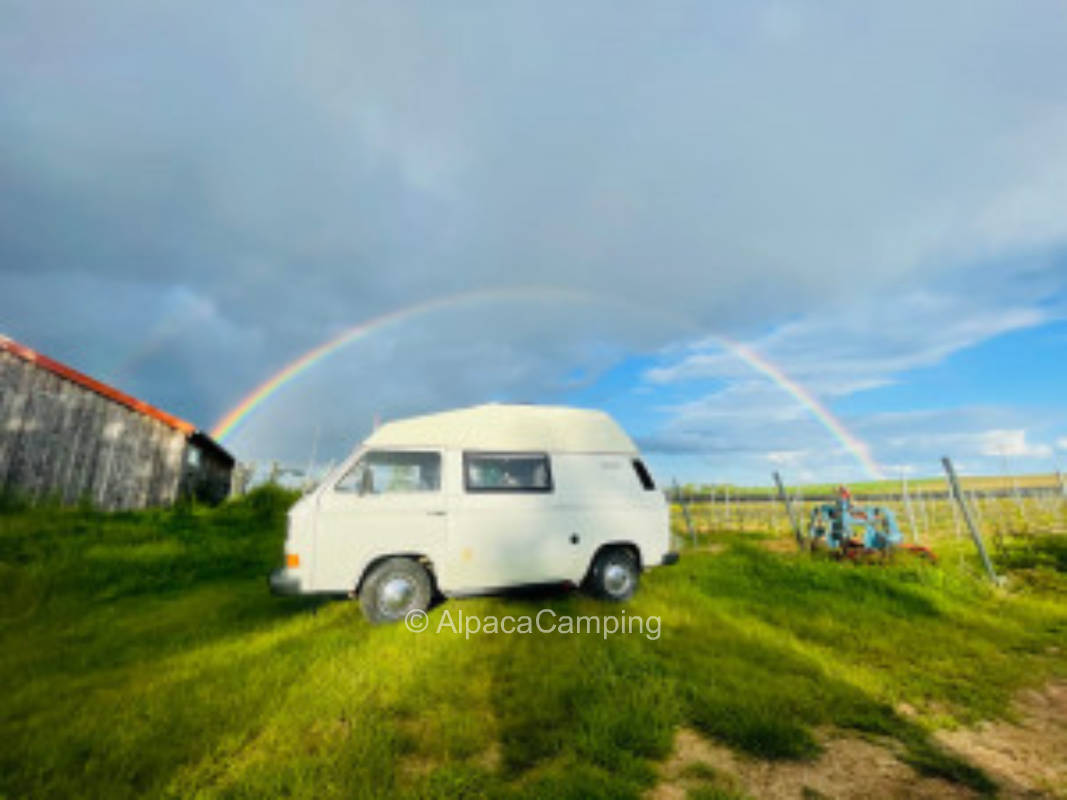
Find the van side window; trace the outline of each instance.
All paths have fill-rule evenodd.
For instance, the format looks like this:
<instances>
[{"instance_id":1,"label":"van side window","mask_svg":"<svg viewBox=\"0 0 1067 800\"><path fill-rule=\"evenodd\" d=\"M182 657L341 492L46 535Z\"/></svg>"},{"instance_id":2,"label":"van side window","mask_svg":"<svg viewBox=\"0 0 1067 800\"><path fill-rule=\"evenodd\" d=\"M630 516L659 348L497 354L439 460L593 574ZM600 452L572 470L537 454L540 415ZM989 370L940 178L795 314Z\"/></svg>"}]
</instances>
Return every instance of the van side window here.
<instances>
[{"instance_id":1,"label":"van side window","mask_svg":"<svg viewBox=\"0 0 1067 800\"><path fill-rule=\"evenodd\" d=\"M538 453L469 453L464 453L464 475L465 489L469 492L551 492L553 488L548 454Z\"/></svg>"},{"instance_id":2,"label":"van side window","mask_svg":"<svg viewBox=\"0 0 1067 800\"><path fill-rule=\"evenodd\" d=\"M394 451L371 451L363 455L334 487L336 491L364 495L407 492L439 491L441 478L441 454L433 452Z\"/></svg>"},{"instance_id":3,"label":"van side window","mask_svg":"<svg viewBox=\"0 0 1067 800\"><path fill-rule=\"evenodd\" d=\"M651 476L646 467L640 459L634 459L632 463L638 478L644 490L649 491L655 490L655 485Z\"/></svg>"}]
</instances>

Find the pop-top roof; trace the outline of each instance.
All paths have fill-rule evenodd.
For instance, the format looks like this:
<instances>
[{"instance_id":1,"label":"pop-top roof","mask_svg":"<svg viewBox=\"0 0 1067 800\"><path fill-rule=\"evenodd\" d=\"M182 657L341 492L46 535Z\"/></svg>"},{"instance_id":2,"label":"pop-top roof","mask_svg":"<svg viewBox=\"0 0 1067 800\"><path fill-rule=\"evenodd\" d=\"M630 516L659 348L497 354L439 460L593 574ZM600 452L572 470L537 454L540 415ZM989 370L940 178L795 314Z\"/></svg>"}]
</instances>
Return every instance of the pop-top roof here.
<instances>
[{"instance_id":1,"label":"pop-top roof","mask_svg":"<svg viewBox=\"0 0 1067 800\"><path fill-rule=\"evenodd\" d=\"M489 404L394 421L381 426L364 443L373 447L409 447L428 446L474 450L621 453L632 454L638 451L632 440L609 415L601 411L555 406Z\"/></svg>"},{"instance_id":2,"label":"pop-top roof","mask_svg":"<svg viewBox=\"0 0 1067 800\"><path fill-rule=\"evenodd\" d=\"M0 350L5 351L113 401L159 421L187 435L192 434L196 429L193 424L169 414L103 383L14 341L6 336L0 335Z\"/></svg>"}]
</instances>

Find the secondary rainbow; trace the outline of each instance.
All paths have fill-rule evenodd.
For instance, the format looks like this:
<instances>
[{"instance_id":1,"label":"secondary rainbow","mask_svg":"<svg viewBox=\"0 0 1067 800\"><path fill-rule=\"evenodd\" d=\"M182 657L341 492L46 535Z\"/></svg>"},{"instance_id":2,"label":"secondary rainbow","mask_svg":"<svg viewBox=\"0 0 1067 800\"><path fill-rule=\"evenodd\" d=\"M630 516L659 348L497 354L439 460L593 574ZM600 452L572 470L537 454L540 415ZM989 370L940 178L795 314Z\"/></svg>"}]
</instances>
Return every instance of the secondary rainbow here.
<instances>
[{"instance_id":1,"label":"secondary rainbow","mask_svg":"<svg viewBox=\"0 0 1067 800\"><path fill-rule=\"evenodd\" d=\"M220 441L226 439L257 409L283 387L346 346L425 314L470 303L494 300L537 299L619 305L632 310L636 309L620 300L577 291L546 287L518 287L472 291L436 298L373 318L346 329L292 361L259 385L221 418L212 429L212 436ZM710 337L722 347L776 384L802 404L848 452L854 456L871 478L884 480L884 475L871 454L868 445L855 435L804 387L751 347L719 335ZM676 315L658 314L678 325ZM643 313L656 313L644 308L636 308Z\"/></svg>"}]
</instances>

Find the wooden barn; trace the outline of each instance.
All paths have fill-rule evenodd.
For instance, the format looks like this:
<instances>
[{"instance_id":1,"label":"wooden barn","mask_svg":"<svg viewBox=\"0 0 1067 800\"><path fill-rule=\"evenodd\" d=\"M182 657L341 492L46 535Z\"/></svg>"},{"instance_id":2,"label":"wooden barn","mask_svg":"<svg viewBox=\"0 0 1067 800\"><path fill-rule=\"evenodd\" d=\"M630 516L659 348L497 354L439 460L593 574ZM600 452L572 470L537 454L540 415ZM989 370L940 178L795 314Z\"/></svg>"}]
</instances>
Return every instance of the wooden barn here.
<instances>
[{"instance_id":1,"label":"wooden barn","mask_svg":"<svg viewBox=\"0 0 1067 800\"><path fill-rule=\"evenodd\" d=\"M34 500L52 498L68 505L84 500L104 509L129 509L166 505L185 495L213 504L228 496L234 459L226 450L190 423L155 408L0 335L0 491Z\"/></svg>"}]
</instances>

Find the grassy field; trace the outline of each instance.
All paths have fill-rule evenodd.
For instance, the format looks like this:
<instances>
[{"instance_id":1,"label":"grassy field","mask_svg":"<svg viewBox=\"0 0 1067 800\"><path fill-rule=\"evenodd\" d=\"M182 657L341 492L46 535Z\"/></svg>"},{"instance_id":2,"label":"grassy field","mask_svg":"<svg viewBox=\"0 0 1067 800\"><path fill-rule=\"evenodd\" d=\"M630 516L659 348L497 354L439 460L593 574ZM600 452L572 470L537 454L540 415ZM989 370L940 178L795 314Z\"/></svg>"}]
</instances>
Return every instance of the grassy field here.
<instances>
[{"instance_id":1,"label":"grassy field","mask_svg":"<svg viewBox=\"0 0 1067 800\"><path fill-rule=\"evenodd\" d=\"M936 746L931 729L1003 715L1017 690L1067 673L1060 648L1067 637L1067 540L1059 536L1008 544L997 550L998 566L1012 577L1007 590L992 589L977 578L972 555L961 548L937 567L903 561L893 566L860 568L764 546L767 534L701 530L699 544L678 566L649 573L626 615L661 618L661 635L613 635L411 633L401 626L369 628L353 602L270 597L264 577L280 558L285 509L293 496L268 488L224 507L106 515L88 510L8 510L0 514L0 741L0 795L7 797L637 797L657 783L656 765L669 754L676 729L684 725L755 759L813 760L821 750L817 732L828 725L894 744L905 762L985 793L995 790L989 775ZM545 606L556 614L618 617L622 610L571 593L447 602L430 612L431 630L448 615L534 614ZM693 796L737 796L710 783ZM897 710L905 703L917 712L903 717Z\"/></svg>"}]
</instances>

